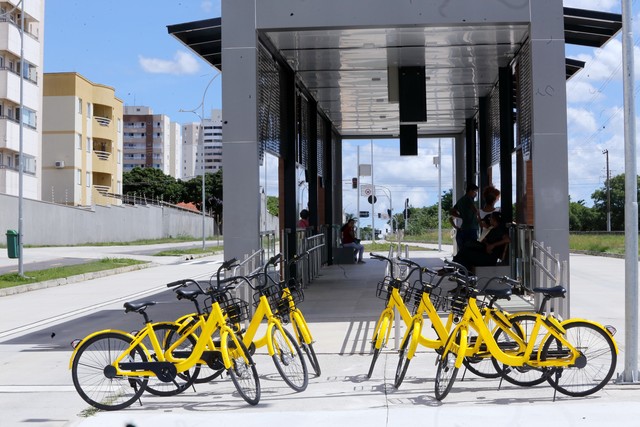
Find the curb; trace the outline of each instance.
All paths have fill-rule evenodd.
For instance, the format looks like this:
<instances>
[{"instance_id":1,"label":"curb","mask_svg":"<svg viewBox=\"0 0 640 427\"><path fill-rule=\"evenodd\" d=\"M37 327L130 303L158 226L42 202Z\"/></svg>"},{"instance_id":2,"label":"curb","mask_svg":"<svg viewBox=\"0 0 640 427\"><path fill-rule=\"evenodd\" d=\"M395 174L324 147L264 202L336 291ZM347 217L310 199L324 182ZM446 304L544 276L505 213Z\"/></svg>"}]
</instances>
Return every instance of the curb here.
<instances>
[{"instance_id":1,"label":"curb","mask_svg":"<svg viewBox=\"0 0 640 427\"><path fill-rule=\"evenodd\" d=\"M0 297L18 294L42 289L60 286L94 279L137 270L153 267L159 265L151 262L135 265L113 269L99 271L45 281L10 287L0 289Z\"/></svg>"}]
</instances>

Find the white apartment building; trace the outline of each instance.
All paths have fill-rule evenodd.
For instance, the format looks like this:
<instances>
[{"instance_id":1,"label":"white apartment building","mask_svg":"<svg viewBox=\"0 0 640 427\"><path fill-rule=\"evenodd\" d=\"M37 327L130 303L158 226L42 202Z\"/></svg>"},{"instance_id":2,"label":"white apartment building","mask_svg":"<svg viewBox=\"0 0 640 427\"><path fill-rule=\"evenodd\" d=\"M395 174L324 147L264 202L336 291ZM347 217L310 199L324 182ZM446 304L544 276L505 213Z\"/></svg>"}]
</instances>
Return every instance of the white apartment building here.
<instances>
[{"instance_id":1,"label":"white apartment building","mask_svg":"<svg viewBox=\"0 0 640 427\"><path fill-rule=\"evenodd\" d=\"M219 109L212 109L210 118L205 118L202 123L193 122L182 125L183 142L182 146L183 162L182 172L184 179L189 179L196 176L201 176L204 170L205 173L214 173L222 168L222 111ZM200 147L201 129L204 142L204 150Z\"/></svg>"},{"instance_id":2,"label":"white apartment building","mask_svg":"<svg viewBox=\"0 0 640 427\"><path fill-rule=\"evenodd\" d=\"M124 141L123 172L129 172L135 167L143 167L160 169L164 174L179 178L177 165L181 164L182 152L178 143L181 139L180 127L173 126L168 116L160 114L153 114L153 110L149 107L143 106L125 106L123 119L124 123Z\"/></svg>"},{"instance_id":3,"label":"white apartment building","mask_svg":"<svg viewBox=\"0 0 640 427\"><path fill-rule=\"evenodd\" d=\"M43 88L43 36L44 0L31 0L24 3L23 67L21 64L21 22L19 2L14 0L0 2L0 193L19 195L20 116L23 124L22 150L23 156L23 197L40 200L41 194L41 174L42 170L41 159L42 124L41 120ZM21 74L23 90L22 109L20 101Z\"/></svg>"}]
</instances>

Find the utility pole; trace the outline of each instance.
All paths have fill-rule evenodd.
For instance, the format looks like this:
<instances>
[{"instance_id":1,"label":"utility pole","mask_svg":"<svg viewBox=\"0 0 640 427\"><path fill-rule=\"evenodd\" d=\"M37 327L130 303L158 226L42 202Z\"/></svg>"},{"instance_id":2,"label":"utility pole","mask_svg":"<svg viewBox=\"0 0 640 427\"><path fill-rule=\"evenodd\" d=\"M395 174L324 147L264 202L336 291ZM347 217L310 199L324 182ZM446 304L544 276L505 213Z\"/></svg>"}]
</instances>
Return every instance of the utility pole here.
<instances>
[{"instance_id":1,"label":"utility pole","mask_svg":"<svg viewBox=\"0 0 640 427\"><path fill-rule=\"evenodd\" d=\"M609 153L607 149L602 152L606 157L606 181L607 205L607 232L611 232L611 205L610 192L611 194L610 185L610 180L609 157Z\"/></svg>"}]
</instances>

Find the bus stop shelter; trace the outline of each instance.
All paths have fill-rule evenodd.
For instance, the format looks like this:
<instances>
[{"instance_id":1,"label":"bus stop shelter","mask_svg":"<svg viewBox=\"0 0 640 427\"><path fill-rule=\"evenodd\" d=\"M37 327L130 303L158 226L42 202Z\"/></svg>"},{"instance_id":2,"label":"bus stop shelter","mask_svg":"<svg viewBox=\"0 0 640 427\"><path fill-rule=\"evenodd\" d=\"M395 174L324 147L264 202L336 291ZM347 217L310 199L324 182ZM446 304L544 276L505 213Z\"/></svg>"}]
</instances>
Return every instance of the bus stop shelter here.
<instances>
[{"instance_id":1,"label":"bus stop shelter","mask_svg":"<svg viewBox=\"0 0 640 427\"><path fill-rule=\"evenodd\" d=\"M365 0L222 0L222 17L169 26L168 32L222 72L224 216L225 257L241 257L260 248L260 193L259 167L267 152L279 158L280 229L295 229L298 216L296 170L303 167L309 187L309 206L311 226L338 224L342 221L342 140L378 138L397 139L400 155L415 155L419 138L454 138L454 198L461 196L468 181L483 187L492 182L491 168L499 167L503 207L515 205L515 213L503 208L505 220L531 226L535 239L545 243L562 259L569 260L568 175L566 81L585 64L565 57L565 42L600 47L621 29L620 15L563 7L562 0L537 1L459 0L452 2Z\"/></svg>"}]
</instances>

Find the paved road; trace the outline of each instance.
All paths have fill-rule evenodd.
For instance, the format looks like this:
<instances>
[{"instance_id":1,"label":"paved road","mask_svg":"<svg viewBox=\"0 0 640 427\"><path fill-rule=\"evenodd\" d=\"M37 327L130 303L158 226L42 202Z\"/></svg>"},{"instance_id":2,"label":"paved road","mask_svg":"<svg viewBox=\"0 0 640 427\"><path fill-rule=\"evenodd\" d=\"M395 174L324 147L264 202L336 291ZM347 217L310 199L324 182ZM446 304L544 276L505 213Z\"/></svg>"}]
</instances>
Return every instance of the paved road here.
<instances>
[{"instance_id":1,"label":"paved road","mask_svg":"<svg viewBox=\"0 0 640 427\"><path fill-rule=\"evenodd\" d=\"M527 389L504 384L498 391L499 381L475 378L467 372L464 381L456 382L450 395L441 403L433 398L434 355L432 351L420 351L410 368L405 382L398 391L392 386L397 360L397 353L391 348L383 352L370 381L365 376L370 360L368 339L383 303L375 297L375 285L383 274L383 264L370 260L364 265L333 266L322 270L321 274L306 291L302 307L311 325L323 371L319 378L313 378L304 393L293 393L278 377L271 361L260 353L256 359L261 378L263 397L258 407L249 407L238 397L229 381L224 380L200 386L179 396L164 398L143 395L142 404L114 413L92 412L74 390L67 365L70 355L69 338L107 324L125 328L135 326L135 315L121 313L124 300L151 298L169 302L160 306L161 311L186 302L173 303L163 283L186 277L205 278L213 272L220 256L186 262L178 259L149 269L53 288L0 298L0 405L2 426L125 426L207 426L212 424L277 425L292 421L303 426L349 425L398 426L412 422L437 426L467 425L472 416L474 422L499 426L572 426L633 425L640 416L640 385L620 385L613 382L595 395L580 399L557 396L555 402L553 391L547 384ZM622 370L624 354L624 296L623 261L584 256L572 257L572 314L612 324L623 330L617 336L621 351L617 372ZM443 254L422 252L411 255L435 266ZM176 314L162 311L158 316Z\"/></svg>"}]
</instances>

